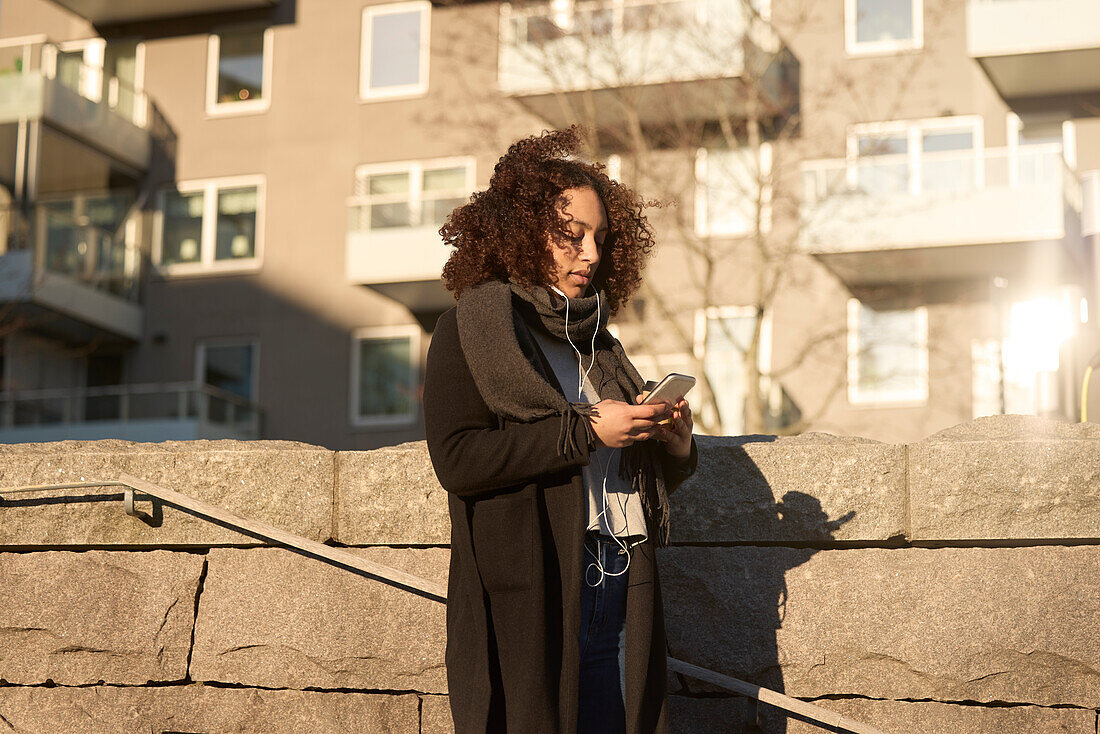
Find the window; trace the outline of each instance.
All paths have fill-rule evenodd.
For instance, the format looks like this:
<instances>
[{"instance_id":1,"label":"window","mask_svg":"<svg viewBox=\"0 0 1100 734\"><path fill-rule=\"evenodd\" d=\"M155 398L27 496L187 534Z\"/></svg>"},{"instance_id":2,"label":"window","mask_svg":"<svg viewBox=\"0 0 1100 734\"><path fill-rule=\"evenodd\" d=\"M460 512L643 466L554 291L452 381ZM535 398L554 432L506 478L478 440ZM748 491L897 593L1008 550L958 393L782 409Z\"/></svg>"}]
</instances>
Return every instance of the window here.
<instances>
[{"instance_id":1,"label":"window","mask_svg":"<svg viewBox=\"0 0 1100 734\"><path fill-rule=\"evenodd\" d=\"M164 190L160 194L154 232L154 261L162 272L180 273L229 270L256 269L260 266L262 243L264 184L263 177L250 176L202 182L181 182L174 190Z\"/></svg>"},{"instance_id":2,"label":"window","mask_svg":"<svg viewBox=\"0 0 1100 734\"><path fill-rule=\"evenodd\" d=\"M355 194L350 201L350 230L355 231L378 231L402 228L427 227L437 231L453 209L465 203L474 186L474 162L469 157L421 162L411 162L360 166L356 171Z\"/></svg>"},{"instance_id":3,"label":"window","mask_svg":"<svg viewBox=\"0 0 1100 734\"><path fill-rule=\"evenodd\" d=\"M258 365L258 343L252 342L242 343L207 342L199 344L198 363L198 376L202 383L233 394L248 400L254 400L257 392L256 383L256 369Z\"/></svg>"},{"instance_id":4,"label":"window","mask_svg":"<svg viewBox=\"0 0 1100 734\"><path fill-rule=\"evenodd\" d=\"M745 431L745 403L750 389L745 372L745 354L751 345L757 315L754 307L714 307L696 312L695 353L703 359L703 365L717 405L720 421L716 420L709 406L704 406L701 414L702 422L720 426L722 435L740 435ZM770 371L771 336L771 317L766 314L761 325L758 349L758 368L763 375ZM757 389L764 389L766 385L760 385Z\"/></svg>"},{"instance_id":5,"label":"window","mask_svg":"<svg viewBox=\"0 0 1100 734\"><path fill-rule=\"evenodd\" d=\"M895 310L877 309L862 303L855 298L848 301L848 397L851 404L924 403L928 396L928 379L927 312L924 307Z\"/></svg>"},{"instance_id":6,"label":"window","mask_svg":"<svg viewBox=\"0 0 1100 734\"><path fill-rule=\"evenodd\" d=\"M946 118L859 124L850 128L848 140L849 159L855 162L848 170L849 186L873 195L911 194L916 195L926 192L970 190L984 186L984 168L980 153L983 148L982 122L979 116L959 116Z\"/></svg>"},{"instance_id":7,"label":"window","mask_svg":"<svg viewBox=\"0 0 1100 734\"><path fill-rule=\"evenodd\" d=\"M699 236L715 235L742 236L754 234L757 226L757 209L759 205L759 226L762 233L769 233L771 224L771 189L769 178L771 173L772 153L770 144L765 142L760 145L758 163L750 148L745 147L735 150L701 149L696 153L695 230Z\"/></svg>"},{"instance_id":8,"label":"window","mask_svg":"<svg viewBox=\"0 0 1100 734\"><path fill-rule=\"evenodd\" d=\"M420 328L414 325L404 326L362 328L352 334L351 364L350 415L352 424L365 427L415 424L418 410Z\"/></svg>"},{"instance_id":9,"label":"window","mask_svg":"<svg viewBox=\"0 0 1100 734\"><path fill-rule=\"evenodd\" d=\"M219 339L199 343L196 352L196 380L201 384L214 389L203 394L206 420L216 423L232 423L240 421L251 421L254 416L254 408L258 398L258 377L259 343L255 341L227 340Z\"/></svg>"},{"instance_id":10,"label":"window","mask_svg":"<svg viewBox=\"0 0 1100 734\"><path fill-rule=\"evenodd\" d=\"M206 114L215 115L260 112L267 110L270 103L273 29L235 29L211 35L208 42L208 56L206 102Z\"/></svg>"},{"instance_id":11,"label":"window","mask_svg":"<svg viewBox=\"0 0 1100 734\"><path fill-rule=\"evenodd\" d=\"M364 100L421 95L427 93L428 85L430 24L430 2L408 2L364 7L362 18L359 96Z\"/></svg>"},{"instance_id":12,"label":"window","mask_svg":"<svg viewBox=\"0 0 1100 734\"><path fill-rule=\"evenodd\" d=\"M845 11L846 49L849 54L878 54L923 48L923 0L845 0Z\"/></svg>"}]
</instances>

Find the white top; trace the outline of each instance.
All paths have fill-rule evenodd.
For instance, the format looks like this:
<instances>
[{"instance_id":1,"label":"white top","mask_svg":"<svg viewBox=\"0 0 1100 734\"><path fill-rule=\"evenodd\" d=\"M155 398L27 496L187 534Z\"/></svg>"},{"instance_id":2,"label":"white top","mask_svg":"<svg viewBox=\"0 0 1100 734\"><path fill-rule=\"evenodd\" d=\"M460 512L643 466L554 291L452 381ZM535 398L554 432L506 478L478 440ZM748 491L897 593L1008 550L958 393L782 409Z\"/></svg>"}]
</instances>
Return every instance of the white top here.
<instances>
[{"instance_id":1,"label":"white top","mask_svg":"<svg viewBox=\"0 0 1100 734\"><path fill-rule=\"evenodd\" d=\"M590 454L589 464L582 469L588 507L588 530L596 529L605 535L623 538L634 535L643 540L647 535L645 518L640 499L627 481L619 477L620 448L600 447ZM598 403L601 399L587 378L580 380L589 364L588 357L583 357L570 345L533 327L531 331L542 350L564 392L566 399L572 402Z\"/></svg>"}]
</instances>

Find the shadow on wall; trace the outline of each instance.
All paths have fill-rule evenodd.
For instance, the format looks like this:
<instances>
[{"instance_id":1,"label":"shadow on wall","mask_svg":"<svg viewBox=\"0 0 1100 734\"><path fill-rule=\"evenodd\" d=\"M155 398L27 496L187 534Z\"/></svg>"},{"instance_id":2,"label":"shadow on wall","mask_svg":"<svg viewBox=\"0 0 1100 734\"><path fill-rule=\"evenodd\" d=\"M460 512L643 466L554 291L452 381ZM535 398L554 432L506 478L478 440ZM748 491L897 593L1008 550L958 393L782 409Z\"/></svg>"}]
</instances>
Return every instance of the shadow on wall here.
<instances>
[{"instance_id":1,"label":"shadow on wall","mask_svg":"<svg viewBox=\"0 0 1100 734\"><path fill-rule=\"evenodd\" d=\"M706 546L706 540L690 547L669 548L665 553L663 586L667 588L669 654L781 693L786 692L776 636L784 621L788 599L786 572L808 561L816 553L833 542L835 531L855 517L855 510L830 520L819 499L802 491L788 491L777 501L770 485L743 448L744 444L776 440L770 436L745 436L736 445L725 447L730 468L727 486L714 489L727 495L711 506L716 524L734 526L735 545ZM729 731L786 733L788 712L741 697L719 701L714 697L727 698L731 693L678 674L670 692L692 699L673 709L673 730L685 732L706 730L722 720L725 727L738 720L739 724ZM692 612L698 609L722 609L726 613L705 618Z\"/></svg>"}]
</instances>

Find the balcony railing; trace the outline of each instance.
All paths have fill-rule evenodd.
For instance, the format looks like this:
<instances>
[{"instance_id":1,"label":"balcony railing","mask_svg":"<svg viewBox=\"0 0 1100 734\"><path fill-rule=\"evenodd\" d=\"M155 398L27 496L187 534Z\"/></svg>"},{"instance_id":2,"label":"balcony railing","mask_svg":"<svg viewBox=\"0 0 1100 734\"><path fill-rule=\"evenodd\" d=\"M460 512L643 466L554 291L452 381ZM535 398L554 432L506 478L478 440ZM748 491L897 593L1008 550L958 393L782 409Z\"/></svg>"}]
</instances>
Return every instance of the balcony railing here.
<instances>
[{"instance_id":1,"label":"balcony railing","mask_svg":"<svg viewBox=\"0 0 1100 734\"><path fill-rule=\"evenodd\" d=\"M144 91L127 81L106 73L103 68L85 63L82 57L69 53L43 35L0 39L0 120L7 121L45 116L60 127L82 136L103 149L115 152L125 160L144 169L149 163L151 147L173 147L175 135L161 112Z\"/></svg>"},{"instance_id":2,"label":"balcony railing","mask_svg":"<svg viewBox=\"0 0 1100 734\"><path fill-rule=\"evenodd\" d=\"M12 391L0 393L0 437L11 438L24 429L54 427L61 435L77 426L83 428L81 435L99 429L99 437L111 437L127 426L139 432L146 426L159 435L176 423L180 430L177 437L208 438L259 438L261 430L261 408L239 396L212 386L199 383L168 383Z\"/></svg>"},{"instance_id":3,"label":"balcony railing","mask_svg":"<svg viewBox=\"0 0 1100 734\"><path fill-rule=\"evenodd\" d=\"M0 77L7 75L41 75L58 83L91 101L105 105L114 113L143 128L148 127L152 104L144 91L117 77L106 75L102 68L93 66L64 53L57 44L48 40L43 36L28 36L0 40Z\"/></svg>"},{"instance_id":4,"label":"balcony railing","mask_svg":"<svg viewBox=\"0 0 1100 734\"><path fill-rule=\"evenodd\" d=\"M593 0L576 2L570 7L548 2L526 5L502 4L499 79L502 91L515 94L534 94L585 89L599 89L670 82L738 77L746 72L746 47L752 47L774 54L780 46L775 32L741 0Z\"/></svg>"},{"instance_id":5,"label":"balcony railing","mask_svg":"<svg viewBox=\"0 0 1100 734\"><path fill-rule=\"evenodd\" d=\"M124 222L135 199L133 192L107 192L41 201L24 210L12 206L0 208L0 255L10 266L9 277L13 276L18 253L24 253L35 276L45 273L58 274L98 291L137 304L140 299L140 251L126 241Z\"/></svg>"},{"instance_id":6,"label":"balcony railing","mask_svg":"<svg viewBox=\"0 0 1100 734\"><path fill-rule=\"evenodd\" d=\"M810 161L803 165L802 242L810 252L882 249L898 247L1049 240L1063 238L1069 230L1066 219L1079 218L1082 204L1080 184L1063 159L1060 144L1045 144L1006 149L990 149L928 153L921 156L897 155L870 156L853 160Z\"/></svg>"}]
</instances>

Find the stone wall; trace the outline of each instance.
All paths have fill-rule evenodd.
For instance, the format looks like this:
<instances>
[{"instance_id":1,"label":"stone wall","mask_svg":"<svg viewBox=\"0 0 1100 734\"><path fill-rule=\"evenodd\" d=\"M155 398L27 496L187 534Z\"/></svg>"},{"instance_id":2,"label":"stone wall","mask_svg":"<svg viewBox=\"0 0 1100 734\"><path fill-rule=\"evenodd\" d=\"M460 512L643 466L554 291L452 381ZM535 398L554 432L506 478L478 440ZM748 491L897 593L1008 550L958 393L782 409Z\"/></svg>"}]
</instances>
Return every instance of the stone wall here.
<instances>
[{"instance_id":1,"label":"stone wall","mask_svg":"<svg viewBox=\"0 0 1100 734\"><path fill-rule=\"evenodd\" d=\"M1097 734L1100 676L1100 428L1005 416L971 422L906 446L830 436L702 438L700 472L674 496L673 545L661 557L671 655L823 705L889 732L1062 732ZM124 515L119 491L104 489L11 495L0 501L0 730L55 734L101 732L451 732L446 696L443 606L295 552L274 547L168 507L139 501L145 520ZM447 570L445 495L435 480L422 443L365 452L336 452L293 442L204 441L154 444L102 441L0 446L0 486L109 479L126 472L310 538L348 546L364 557L442 582ZM671 678L674 732L747 731L751 715L747 700L687 679ZM763 730L793 734L823 730L761 706Z\"/></svg>"}]
</instances>

